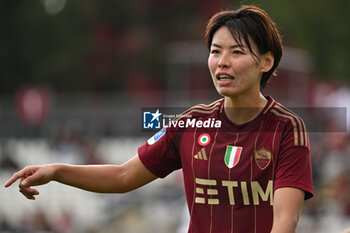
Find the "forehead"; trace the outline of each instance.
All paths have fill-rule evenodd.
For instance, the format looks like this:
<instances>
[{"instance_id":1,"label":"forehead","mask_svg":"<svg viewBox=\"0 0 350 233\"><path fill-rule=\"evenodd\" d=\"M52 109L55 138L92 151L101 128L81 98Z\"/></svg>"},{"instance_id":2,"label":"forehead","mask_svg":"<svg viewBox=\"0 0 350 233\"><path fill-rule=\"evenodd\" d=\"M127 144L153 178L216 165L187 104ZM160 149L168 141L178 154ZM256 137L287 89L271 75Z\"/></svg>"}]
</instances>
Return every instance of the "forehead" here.
<instances>
[{"instance_id":1,"label":"forehead","mask_svg":"<svg viewBox=\"0 0 350 233\"><path fill-rule=\"evenodd\" d=\"M221 26L213 35L212 41L212 45L214 44L229 45L233 45L246 46L246 45L245 41L241 39L241 37L238 32L233 35L229 29L225 26Z\"/></svg>"},{"instance_id":2,"label":"forehead","mask_svg":"<svg viewBox=\"0 0 350 233\"><path fill-rule=\"evenodd\" d=\"M250 53L255 56L259 55L258 51L258 47L257 46L248 35L245 38L239 30L234 31L225 26L221 26L213 35L211 46L215 45L219 45L223 47L239 47L242 49L248 49Z\"/></svg>"}]
</instances>

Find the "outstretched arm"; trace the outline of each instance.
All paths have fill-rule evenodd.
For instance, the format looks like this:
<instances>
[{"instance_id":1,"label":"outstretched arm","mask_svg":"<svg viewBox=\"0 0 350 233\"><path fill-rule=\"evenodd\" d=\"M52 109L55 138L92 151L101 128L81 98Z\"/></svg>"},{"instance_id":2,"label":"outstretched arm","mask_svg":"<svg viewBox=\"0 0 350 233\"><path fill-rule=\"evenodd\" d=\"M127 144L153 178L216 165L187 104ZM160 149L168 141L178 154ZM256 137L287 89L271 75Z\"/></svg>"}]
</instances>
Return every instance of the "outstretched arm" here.
<instances>
[{"instance_id":1,"label":"outstretched arm","mask_svg":"<svg viewBox=\"0 0 350 233\"><path fill-rule=\"evenodd\" d=\"M295 233L300 214L303 206L305 193L301 189L293 188L286 187L284 188L280 188L275 191L274 196L274 202L273 213L274 211L273 220L273 225L271 233Z\"/></svg>"},{"instance_id":2,"label":"outstretched arm","mask_svg":"<svg viewBox=\"0 0 350 233\"><path fill-rule=\"evenodd\" d=\"M157 177L147 169L137 155L122 165L91 165L79 166L63 164L52 164L37 166L32 166L26 167L16 173L6 182L5 187L8 187L20 178L19 188L20 186L20 192L29 199L35 199L34 196L39 194L39 192L31 187L45 184L51 181L56 181L68 185L89 191L103 193L122 193L130 191L140 187L156 179Z\"/></svg>"}]
</instances>

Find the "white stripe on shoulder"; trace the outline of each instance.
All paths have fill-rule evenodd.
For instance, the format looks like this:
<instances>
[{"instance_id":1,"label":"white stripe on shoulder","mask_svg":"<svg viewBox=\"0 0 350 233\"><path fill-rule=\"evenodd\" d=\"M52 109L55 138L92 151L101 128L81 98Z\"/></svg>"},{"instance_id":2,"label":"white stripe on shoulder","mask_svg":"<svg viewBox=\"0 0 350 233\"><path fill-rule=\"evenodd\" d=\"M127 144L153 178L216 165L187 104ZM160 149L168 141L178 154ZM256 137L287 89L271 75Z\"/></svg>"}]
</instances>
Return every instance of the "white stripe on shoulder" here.
<instances>
[{"instance_id":1,"label":"white stripe on shoulder","mask_svg":"<svg viewBox=\"0 0 350 233\"><path fill-rule=\"evenodd\" d=\"M267 107L263 113L264 114L266 114L272 107L275 103L275 102L273 99L268 107Z\"/></svg>"},{"instance_id":2,"label":"white stripe on shoulder","mask_svg":"<svg viewBox=\"0 0 350 233\"><path fill-rule=\"evenodd\" d=\"M278 103L277 102L273 109L271 109L271 111L274 115L288 119L289 119L292 124L293 128L294 138L294 143L297 147L298 145L303 146L308 146L308 143L306 129L303 120L296 114Z\"/></svg>"},{"instance_id":3,"label":"white stripe on shoulder","mask_svg":"<svg viewBox=\"0 0 350 233\"><path fill-rule=\"evenodd\" d=\"M308 145L308 138L305 124L302 118L295 113L289 109L278 103L278 106L275 107L279 108L282 112L289 113L292 117L293 115L296 119L298 123L300 136L301 140L301 145L309 146Z\"/></svg>"},{"instance_id":4,"label":"white stripe on shoulder","mask_svg":"<svg viewBox=\"0 0 350 233\"><path fill-rule=\"evenodd\" d=\"M209 104L199 104L192 107L192 108L196 107L211 108L212 106L216 106L218 104L222 104L220 103L224 100L223 99L222 97L221 99L219 99Z\"/></svg>"},{"instance_id":5,"label":"white stripe on shoulder","mask_svg":"<svg viewBox=\"0 0 350 233\"><path fill-rule=\"evenodd\" d=\"M191 114L192 113L199 113L210 114L219 109L220 106L223 99L220 99L208 105L202 104L196 105L190 108L179 115L178 117L174 118L173 122L174 121L177 121Z\"/></svg>"}]
</instances>

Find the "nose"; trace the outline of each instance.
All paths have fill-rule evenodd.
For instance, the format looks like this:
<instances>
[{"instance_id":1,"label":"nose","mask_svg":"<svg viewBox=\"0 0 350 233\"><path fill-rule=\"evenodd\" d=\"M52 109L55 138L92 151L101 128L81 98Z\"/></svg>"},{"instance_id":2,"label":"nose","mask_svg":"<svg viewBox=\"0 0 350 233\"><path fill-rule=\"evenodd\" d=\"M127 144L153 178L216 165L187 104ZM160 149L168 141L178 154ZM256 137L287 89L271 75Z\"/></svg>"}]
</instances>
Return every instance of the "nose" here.
<instances>
[{"instance_id":1,"label":"nose","mask_svg":"<svg viewBox=\"0 0 350 233\"><path fill-rule=\"evenodd\" d=\"M221 68L225 68L229 67L230 63L229 62L228 56L226 54L222 54L222 55L219 60L218 63L218 67Z\"/></svg>"}]
</instances>

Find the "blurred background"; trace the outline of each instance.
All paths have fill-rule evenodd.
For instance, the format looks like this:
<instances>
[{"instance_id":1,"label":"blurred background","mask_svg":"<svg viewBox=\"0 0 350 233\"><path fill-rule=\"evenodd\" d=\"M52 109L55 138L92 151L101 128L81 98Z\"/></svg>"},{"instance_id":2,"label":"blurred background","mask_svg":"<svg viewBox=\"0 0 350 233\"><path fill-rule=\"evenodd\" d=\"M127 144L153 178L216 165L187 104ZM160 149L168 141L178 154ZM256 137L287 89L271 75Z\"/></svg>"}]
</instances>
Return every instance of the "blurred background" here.
<instances>
[{"instance_id":1,"label":"blurred background","mask_svg":"<svg viewBox=\"0 0 350 233\"><path fill-rule=\"evenodd\" d=\"M320 0L316 2L299 0L287 1L268 0L256 1L202 0L98 0L43 0L25 1L1 0L0 8L0 186L4 184L14 171L30 164L59 163L82 164L122 163L137 153L137 148L152 135L141 131L141 108L154 106L173 107L188 107L194 104L211 102L219 98L212 85L207 66L208 52L203 39L206 22L218 10L238 7L243 4L254 4L266 10L277 24L284 40L284 56L279 68L277 77L272 79L264 93L273 97L288 107L327 107L329 111L340 109L346 110L340 116L333 114L324 121L320 130L318 121L307 122L311 142L315 197L306 201L298 228L299 233L339 233L350 227L350 180L349 133L344 116L349 118L350 96L349 84L350 38L350 0ZM95 233L164 232L185 233L188 226L187 211L180 172L176 172L165 179L156 181L138 190L122 195L96 194L54 183L38 188L41 194L36 201L29 201L21 196L16 185L8 189L0 188L0 232L82 232Z\"/></svg>"}]
</instances>

